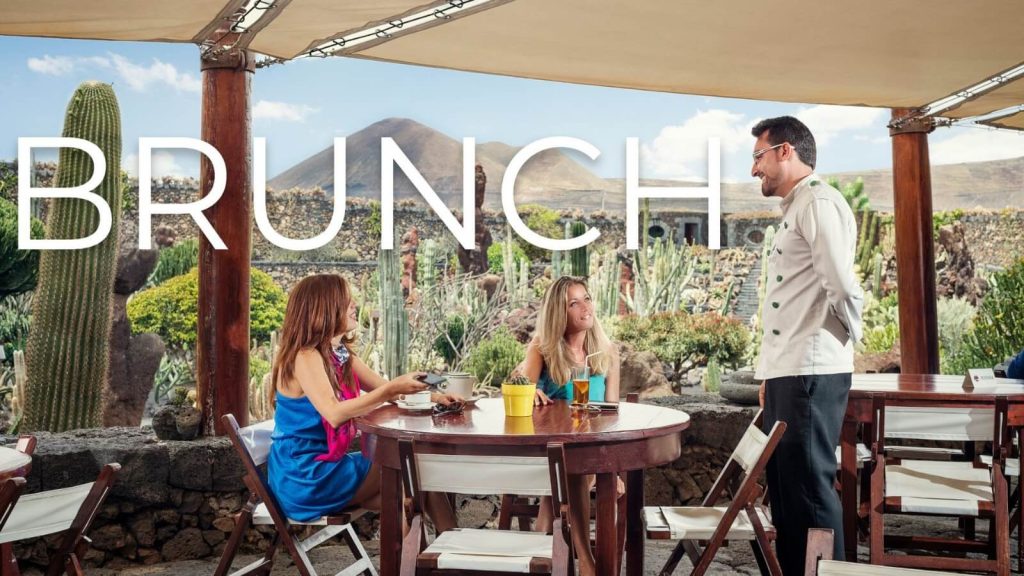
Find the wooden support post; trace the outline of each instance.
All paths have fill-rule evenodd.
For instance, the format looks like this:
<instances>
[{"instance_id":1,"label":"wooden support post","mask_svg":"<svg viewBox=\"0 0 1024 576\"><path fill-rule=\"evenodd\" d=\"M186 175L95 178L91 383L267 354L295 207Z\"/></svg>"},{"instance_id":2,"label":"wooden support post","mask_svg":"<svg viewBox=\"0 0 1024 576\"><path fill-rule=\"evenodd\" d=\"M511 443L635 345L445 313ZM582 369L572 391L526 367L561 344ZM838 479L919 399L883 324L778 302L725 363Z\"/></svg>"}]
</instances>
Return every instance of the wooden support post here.
<instances>
[{"instance_id":1,"label":"wooden support post","mask_svg":"<svg viewBox=\"0 0 1024 576\"><path fill-rule=\"evenodd\" d=\"M936 304L936 281L932 219L932 202L927 134L934 128L931 119L915 119L895 125L897 120L910 116L914 111L906 109L893 109L891 130L893 162L895 229L901 358L902 373L937 374L939 370L939 359Z\"/></svg>"},{"instance_id":2,"label":"wooden support post","mask_svg":"<svg viewBox=\"0 0 1024 576\"><path fill-rule=\"evenodd\" d=\"M248 417L251 227L252 217L252 160L250 115L250 87L254 64L253 55L244 51L227 51L214 59L202 60L202 139L218 150L227 167L225 192L218 202L204 213L228 248L216 251L204 236L200 236L199 269L197 368L197 384L199 404L203 414L204 434L223 434L221 419L224 414L232 413L241 427L247 426ZM212 186L214 177L212 164L204 156L201 160L200 194L206 195Z\"/></svg>"}]
</instances>

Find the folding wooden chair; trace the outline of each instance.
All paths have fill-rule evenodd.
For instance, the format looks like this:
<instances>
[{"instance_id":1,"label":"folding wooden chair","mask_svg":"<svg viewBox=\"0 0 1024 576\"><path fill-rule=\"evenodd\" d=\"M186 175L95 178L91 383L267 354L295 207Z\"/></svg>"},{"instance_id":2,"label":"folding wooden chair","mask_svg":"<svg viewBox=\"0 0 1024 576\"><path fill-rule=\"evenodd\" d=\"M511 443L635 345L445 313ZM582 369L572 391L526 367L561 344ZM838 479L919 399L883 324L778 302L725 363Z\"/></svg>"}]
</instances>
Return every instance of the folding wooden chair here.
<instances>
[{"instance_id":1,"label":"folding wooden chair","mask_svg":"<svg viewBox=\"0 0 1024 576\"><path fill-rule=\"evenodd\" d=\"M57 576L61 574L83 575L76 550L89 528L111 488L121 465L113 463L104 466L95 482L21 496L10 512L0 532L0 544L8 545L16 541L64 532L64 536L57 550L51 557L46 574L50 576ZM16 564L3 566L3 574L20 575Z\"/></svg>"},{"instance_id":2,"label":"folding wooden chair","mask_svg":"<svg viewBox=\"0 0 1024 576\"><path fill-rule=\"evenodd\" d=\"M833 531L829 529L813 528L809 530L806 552L805 576L956 576L955 573L884 566L878 566L870 564L845 562L832 560L833 554Z\"/></svg>"},{"instance_id":3,"label":"folding wooden chair","mask_svg":"<svg viewBox=\"0 0 1024 576\"><path fill-rule=\"evenodd\" d=\"M651 539L679 539L678 544L659 573L664 576L672 574L684 554L688 555L694 565L691 574L700 576L705 573L720 547L728 540L746 540L750 542L759 565L774 576L781 576L782 571L771 545L776 536L766 508L758 502L764 490L758 481L786 429L785 422L777 422L767 435L760 430L763 413L759 412L733 452L729 460L700 506L680 507L645 507L643 513L647 537ZM728 506L715 506L726 494L733 499ZM703 540L707 545L701 548Z\"/></svg>"},{"instance_id":4,"label":"folding wooden chair","mask_svg":"<svg viewBox=\"0 0 1024 576\"><path fill-rule=\"evenodd\" d=\"M276 532L270 546L262 558L234 572L232 576L252 574L269 574L279 545L283 542L294 564L302 576L317 576L306 552L340 534L356 560L335 576L349 576L357 574L376 576L377 572L350 522L366 513L364 509L356 508L304 522L294 521L284 516L259 467L268 461L275 421L269 420L240 429L232 414L222 416L226 431L245 468L244 482L251 492L246 504L236 516L234 529L229 537L214 576L227 575L248 527L255 525L272 525ZM288 529L293 526L322 526L323 528L305 540L301 540Z\"/></svg>"},{"instance_id":5,"label":"folding wooden chair","mask_svg":"<svg viewBox=\"0 0 1024 576\"><path fill-rule=\"evenodd\" d=\"M479 574L517 572L522 573L568 575L574 572L568 521L568 496L562 444L548 444L548 457L467 456L429 453L426 448L409 440L400 440L399 447L404 488L407 534L403 542L402 576L434 574ZM471 529L454 529L441 533L428 547L424 527L424 492L433 492L482 495L508 493L535 496L551 495L556 512L552 535L529 532Z\"/></svg>"},{"instance_id":6,"label":"folding wooden chair","mask_svg":"<svg viewBox=\"0 0 1024 576\"><path fill-rule=\"evenodd\" d=\"M900 459L887 455L885 448L888 420L884 396L873 400L872 453L869 516L869 534L872 564L919 568L982 571L1006 575L1009 571L1009 535L1007 478L1004 472L1010 445L1006 397L997 397L993 408L982 410L963 406L960 419L948 414L944 421L944 434L958 435L968 442L991 441L993 446L991 468L979 462L952 462ZM884 514L905 514L952 517L970 525L963 538L954 539L919 536L885 536ZM990 557L985 559L888 554L885 546L893 547L983 553ZM973 521L978 518L990 520L989 540L974 540ZM932 402L921 400L926 406Z\"/></svg>"},{"instance_id":7,"label":"folding wooden chair","mask_svg":"<svg viewBox=\"0 0 1024 576\"><path fill-rule=\"evenodd\" d=\"M499 510L498 528L504 530L510 530L513 519L517 521L520 530L527 531L531 529L531 521L537 517L539 510L539 504L532 502L530 498L525 498L518 495L504 494L501 499ZM620 531L623 535L622 539L624 544L624 520L625 516L624 507L620 505L619 516L622 520L620 524ZM628 393L625 401L629 403L639 403L639 395L635 393ZM591 506L591 518L593 519L596 512L596 506ZM622 504L626 501L623 497Z\"/></svg>"}]
</instances>

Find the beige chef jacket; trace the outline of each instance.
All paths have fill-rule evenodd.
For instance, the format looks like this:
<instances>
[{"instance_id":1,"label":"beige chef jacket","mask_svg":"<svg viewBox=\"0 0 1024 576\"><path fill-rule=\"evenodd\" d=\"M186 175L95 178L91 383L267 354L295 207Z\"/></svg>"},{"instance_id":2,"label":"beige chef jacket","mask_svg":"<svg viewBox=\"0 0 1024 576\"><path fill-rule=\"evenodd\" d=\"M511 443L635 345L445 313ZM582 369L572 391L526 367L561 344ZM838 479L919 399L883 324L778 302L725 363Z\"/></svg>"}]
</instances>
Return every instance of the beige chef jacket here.
<instances>
[{"instance_id":1,"label":"beige chef jacket","mask_svg":"<svg viewBox=\"0 0 1024 576\"><path fill-rule=\"evenodd\" d=\"M861 316L864 296L853 269L857 237L855 216L841 193L826 183L815 173L799 182L781 202L782 216L767 263L768 272L765 298L762 309L763 336L755 373L756 379L767 379L785 376L848 373L853 371L853 345L862 337Z\"/></svg>"}]
</instances>

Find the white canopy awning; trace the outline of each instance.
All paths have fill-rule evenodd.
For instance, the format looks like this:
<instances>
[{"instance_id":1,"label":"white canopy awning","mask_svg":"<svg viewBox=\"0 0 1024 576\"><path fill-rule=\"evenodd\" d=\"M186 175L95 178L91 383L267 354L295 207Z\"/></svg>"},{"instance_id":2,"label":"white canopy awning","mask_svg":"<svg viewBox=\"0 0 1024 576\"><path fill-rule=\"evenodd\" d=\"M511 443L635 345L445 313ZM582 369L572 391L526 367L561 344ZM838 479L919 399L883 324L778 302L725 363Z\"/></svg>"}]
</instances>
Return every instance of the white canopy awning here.
<instances>
[{"instance_id":1,"label":"white canopy awning","mask_svg":"<svg viewBox=\"0 0 1024 576\"><path fill-rule=\"evenodd\" d=\"M991 0L980 4L958 0L870 0L843 2L737 0L721 3L691 0L446 0L430 2L405 0L8 0L0 4L0 34L122 40L145 40L202 43L220 23L240 9L264 15L240 39L252 50L282 59L301 57L330 40L388 28L370 42L331 46L333 54L436 67L556 81L668 92L763 100L918 109L1024 63L1024 11L1019 0ZM1024 82L1018 79L944 114L954 118L980 115L1024 103ZM448 16L421 26L410 25L409 17L424 10Z\"/></svg>"}]
</instances>

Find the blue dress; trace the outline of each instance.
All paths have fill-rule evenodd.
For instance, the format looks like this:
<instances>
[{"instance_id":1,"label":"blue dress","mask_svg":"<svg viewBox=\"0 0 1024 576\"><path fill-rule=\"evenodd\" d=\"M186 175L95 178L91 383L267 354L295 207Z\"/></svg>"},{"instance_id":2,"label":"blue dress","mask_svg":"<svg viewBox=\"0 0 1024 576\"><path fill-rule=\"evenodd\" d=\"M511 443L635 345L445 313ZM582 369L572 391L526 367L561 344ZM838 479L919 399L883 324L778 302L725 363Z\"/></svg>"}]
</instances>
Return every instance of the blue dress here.
<instances>
[{"instance_id":1,"label":"blue dress","mask_svg":"<svg viewBox=\"0 0 1024 576\"><path fill-rule=\"evenodd\" d=\"M538 388L547 395L550 399L566 400L571 398L572 386L571 380L560 386L553 381L545 364L542 368L537 384ZM590 385L588 397L590 401L596 401L601 402L605 401L605 374L593 374L589 377Z\"/></svg>"},{"instance_id":2,"label":"blue dress","mask_svg":"<svg viewBox=\"0 0 1024 576\"><path fill-rule=\"evenodd\" d=\"M349 453L334 461L317 460L328 452L327 434L320 415L307 397L293 398L276 394L275 426L268 462L268 482L285 516L296 521L309 521L331 513L336 513L347 507L368 473L371 463L360 453Z\"/></svg>"}]
</instances>

